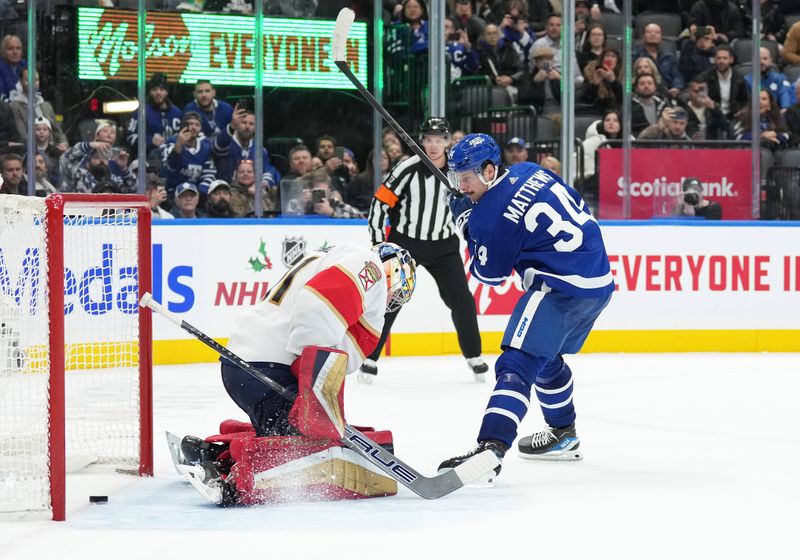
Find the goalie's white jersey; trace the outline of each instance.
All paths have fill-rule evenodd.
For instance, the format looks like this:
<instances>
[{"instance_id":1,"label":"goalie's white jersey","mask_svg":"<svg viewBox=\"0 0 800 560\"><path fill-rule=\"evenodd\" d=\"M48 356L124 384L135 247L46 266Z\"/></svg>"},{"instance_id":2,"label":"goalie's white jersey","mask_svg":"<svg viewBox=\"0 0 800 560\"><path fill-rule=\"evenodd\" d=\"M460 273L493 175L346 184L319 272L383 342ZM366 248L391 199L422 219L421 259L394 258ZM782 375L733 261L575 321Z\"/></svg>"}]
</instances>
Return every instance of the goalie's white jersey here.
<instances>
[{"instance_id":1,"label":"goalie's white jersey","mask_svg":"<svg viewBox=\"0 0 800 560\"><path fill-rule=\"evenodd\" d=\"M290 270L272 287L263 300L245 312L231 335L228 348L248 362L272 362L290 365L307 346L329 347L345 351L349 355L348 374L357 370L377 344L384 322L387 297L387 287L383 265L376 253L366 248L343 244L324 251L312 252Z\"/></svg>"}]
</instances>

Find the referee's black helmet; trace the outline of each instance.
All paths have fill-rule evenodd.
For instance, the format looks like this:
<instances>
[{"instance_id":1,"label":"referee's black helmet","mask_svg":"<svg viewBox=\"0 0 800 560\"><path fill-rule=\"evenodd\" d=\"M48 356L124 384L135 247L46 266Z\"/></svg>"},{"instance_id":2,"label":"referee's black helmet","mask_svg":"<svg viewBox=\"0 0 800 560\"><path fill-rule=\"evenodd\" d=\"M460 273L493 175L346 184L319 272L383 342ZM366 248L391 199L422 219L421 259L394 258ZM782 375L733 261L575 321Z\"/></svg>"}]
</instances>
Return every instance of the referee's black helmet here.
<instances>
[{"instance_id":1,"label":"referee's black helmet","mask_svg":"<svg viewBox=\"0 0 800 560\"><path fill-rule=\"evenodd\" d=\"M447 119L443 117L430 117L422 123L419 130L420 138L425 135L432 135L449 136L451 133L450 125Z\"/></svg>"}]
</instances>

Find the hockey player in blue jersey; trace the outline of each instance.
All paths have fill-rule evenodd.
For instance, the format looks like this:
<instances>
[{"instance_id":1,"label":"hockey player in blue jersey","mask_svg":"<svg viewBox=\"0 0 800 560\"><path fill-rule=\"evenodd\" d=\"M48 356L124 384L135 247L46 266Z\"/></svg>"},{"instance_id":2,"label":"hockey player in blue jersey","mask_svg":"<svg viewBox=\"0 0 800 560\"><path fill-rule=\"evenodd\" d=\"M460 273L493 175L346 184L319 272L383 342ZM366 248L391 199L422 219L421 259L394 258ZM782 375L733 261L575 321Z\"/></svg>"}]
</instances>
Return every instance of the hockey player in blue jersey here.
<instances>
[{"instance_id":1,"label":"hockey player in blue jersey","mask_svg":"<svg viewBox=\"0 0 800 560\"><path fill-rule=\"evenodd\" d=\"M474 451L442 462L439 470L453 468L478 452L491 448L501 459L516 438L518 427L528 409L533 388L547 424L546 429L520 440L517 447L521 457L531 459L577 460L582 458L575 426L572 372L561 356L579 351L598 316L608 303L615 288L599 226L580 195L552 172L530 162L515 164L506 169L502 168L500 150L494 139L484 134L469 134L452 147L448 160L451 183L467 196L450 200L454 218L468 244L471 257L470 272L481 282L488 285L500 285L516 270L525 292L515 306L501 344L502 353L495 363L496 384L485 411Z\"/></svg>"}]
</instances>

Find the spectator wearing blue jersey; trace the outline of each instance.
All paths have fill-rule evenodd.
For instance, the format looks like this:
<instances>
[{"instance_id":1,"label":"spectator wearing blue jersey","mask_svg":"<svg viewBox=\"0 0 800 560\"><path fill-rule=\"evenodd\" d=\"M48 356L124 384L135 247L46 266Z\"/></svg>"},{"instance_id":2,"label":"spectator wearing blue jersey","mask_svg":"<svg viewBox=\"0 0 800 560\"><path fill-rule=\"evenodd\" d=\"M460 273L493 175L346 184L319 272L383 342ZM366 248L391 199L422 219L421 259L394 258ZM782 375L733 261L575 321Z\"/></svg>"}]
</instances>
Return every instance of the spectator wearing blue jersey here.
<instances>
[{"instance_id":1,"label":"spectator wearing blue jersey","mask_svg":"<svg viewBox=\"0 0 800 560\"><path fill-rule=\"evenodd\" d=\"M416 54L428 52L428 39L429 33L427 8L422 0L404 0L402 7L401 23L407 24L411 33L410 44L410 51Z\"/></svg>"},{"instance_id":2,"label":"spectator wearing blue jersey","mask_svg":"<svg viewBox=\"0 0 800 560\"><path fill-rule=\"evenodd\" d=\"M168 191L173 191L180 183L189 182L195 184L205 195L211 182L216 179L216 169L213 159L213 146L211 141L202 134L202 117L197 112L187 112L183 116L178 134L168 139L162 150L163 165L160 174L165 178Z\"/></svg>"},{"instance_id":3,"label":"spectator wearing blue jersey","mask_svg":"<svg viewBox=\"0 0 800 560\"><path fill-rule=\"evenodd\" d=\"M213 143L214 155L217 171L217 177L227 182L231 181L240 161L247 159L255 162L255 116L252 110L237 104L234 111L230 124L218 134ZM271 163L268 151L262 147L263 169L263 177L270 186L279 185L281 177L279 172Z\"/></svg>"},{"instance_id":4,"label":"spectator wearing blue jersey","mask_svg":"<svg viewBox=\"0 0 800 560\"><path fill-rule=\"evenodd\" d=\"M517 272L525 292L516 304L501 342L502 353L495 363L496 386L485 409L475 451L444 461L439 470L453 469L477 453L490 449L501 459L517 437L518 426L528 410L532 389L538 399L547 427L542 431L521 439L518 445L519 455L527 459L577 460L582 458L575 426L572 372L561 356L580 351L596 319L607 305L614 290L614 282L599 226L579 193L553 173L533 163L519 163L505 169L500 166L500 149L490 136L483 134L466 135L450 152L449 165L451 181L465 196L450 202L455 222L467 241L471 258L470 270L474 278L486 285L500 285Z\"/></svg>"},{"instance_id":5,"label":"spectator wearing blue jersey","mask_svg":"<svg viewBox=\"0 0 800 560\"><path fill-rule=\"evenodd\" d=\"M164 73L155 73L150 80L148 88L148 95L145 108L146 122L146 151L149 160L159 160L161 146L172 136L178 132L182 116L182 111L172 103L169 97L167 78ZM132 151L136 154L138 143L138 110L131 115L127 130L126 139Z\"/></svg>"},{"instance_id":6,"label":"spectator wearing blue jersey","mask_svg":"<svg viewBox=\"0 0 800 560\"><path fill-rule=\"evenodd\" d=\"M536 39L536 33L529 27L527 14L524 3L518 0L514 0L506 5L506 13L504 14L499 26L502 36L502 40L513 47L517 52L524 64L527 64L532 46Z\"/></svg>"},{"instance_id":7,"label":"spectator wearing blue jersey","mask_svg":"<svg viewBox=\"0 0 800 560\"><path fill-rule=\"evenodd\" d=\"M222 130L226 128L230 122L233 114L233 108L227 101L216 99L216 90L213 85L209 80L201 79L196 82L193 92L194 100L184 107L184 113L191 112L196 112L202 117L202 131L205 137L211 140Z\"/></svg>"},{"instance_id":8,"label":"spectator wearing blue jersey","mask_svg":"<svg viewBox=\"0 0 800 560\"><path fill-rule=\"evenodd\" d=\"M769 91L770 95L775 99L782 111L785 111L797 102L795 91L787 77L776 68L770 50L766 47L760 47L760 54L761 84L761 91ZM752 92L753 78L752 73L743 76L749 92Z\"/></svg>"},{"instance_id":9,"label":"spectator wearing blue jersey","mask_svg":"<svg viewBox=\"0 0 800 560\"><path fill-rule=\"evenodd\" d=\"M22 43L19 37L14 35L5 35L0 44L0 101L8 102L11 93L15 90L22 74L22 71L27 68L27 62L22 57Z\"/></svg>"},{"instance_id":10,"label":"spectator wearing blue jersey","mask_svg":"<svg viewBox=\"0 0 800 560\"><path fill-rule=\"evenodd\" d=\"M449 17L445 19L445 37L447 54L450 65L450 77L451 81L464 76L468 76L476 73L479 67L479 63L476 51L472 47L465 30L459 27L458 21L455 18Z\"/></svg>"}]
</instances>

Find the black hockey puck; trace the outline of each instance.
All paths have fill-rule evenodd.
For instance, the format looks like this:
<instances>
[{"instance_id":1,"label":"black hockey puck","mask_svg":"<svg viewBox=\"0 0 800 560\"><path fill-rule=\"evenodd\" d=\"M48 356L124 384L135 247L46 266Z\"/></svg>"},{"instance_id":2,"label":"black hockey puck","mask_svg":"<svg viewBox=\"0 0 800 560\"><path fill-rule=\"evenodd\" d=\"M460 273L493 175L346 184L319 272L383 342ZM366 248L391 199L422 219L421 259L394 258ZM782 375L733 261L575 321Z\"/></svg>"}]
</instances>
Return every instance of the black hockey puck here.
<instances>
[{"instance_id":1,"label":"black hockey puck","mask_svg":"<svg viewBox=\"0 0 800 560\"><path fill-rule=\"evenodd\" d=\"M89 502L92 503L99 504L103 504L108 502L108 496L89 496Z\"/></svg>"}]
</instances>

